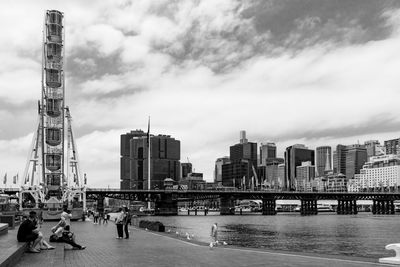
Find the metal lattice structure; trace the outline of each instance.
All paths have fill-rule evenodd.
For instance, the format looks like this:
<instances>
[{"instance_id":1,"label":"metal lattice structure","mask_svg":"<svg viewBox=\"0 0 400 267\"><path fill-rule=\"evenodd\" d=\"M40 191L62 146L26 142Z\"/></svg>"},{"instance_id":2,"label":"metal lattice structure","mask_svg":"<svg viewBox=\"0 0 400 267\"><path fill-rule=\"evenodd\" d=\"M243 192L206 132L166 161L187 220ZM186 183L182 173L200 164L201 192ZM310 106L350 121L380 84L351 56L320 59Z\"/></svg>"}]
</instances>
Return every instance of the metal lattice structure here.
<instances>
[{"instance_id":1,"label":"metal lattice structure","mask_svg":"<svg viewBox=\"0 0 400 267\"><path fill-rule=\"evenodd\" d=\"M42 68L42 83L41 98L38 108L39 117L38 126L33 138L30 153L24 174L20 202L22 208L29 208L59 210L74 199L85 202L83 178L80 173L76 145L72 131L72 121L69 108L65 106L65 86L64 63L65 53L64 42L65 38L64 23L64 13L54 10L50 10L45 13L43 33Z\"/></svg>"}]
</instances>

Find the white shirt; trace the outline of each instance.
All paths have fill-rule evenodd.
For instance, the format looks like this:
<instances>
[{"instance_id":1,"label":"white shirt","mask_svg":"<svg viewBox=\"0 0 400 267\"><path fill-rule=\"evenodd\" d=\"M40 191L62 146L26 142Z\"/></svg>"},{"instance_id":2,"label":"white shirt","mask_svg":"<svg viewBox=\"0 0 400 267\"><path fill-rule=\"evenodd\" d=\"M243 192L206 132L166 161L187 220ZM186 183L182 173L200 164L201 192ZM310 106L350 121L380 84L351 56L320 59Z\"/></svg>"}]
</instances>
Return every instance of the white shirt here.
<instances>
[{"instance_id":1,"label":"white shirt","mask_svg":"<svg viewBox=\"0 0 400 267\"><path fill-rule=\"evenodd\" d=\"M72 214L68 214L67 212L63 211L61 215L61 219L64 219L66 224L67 225L71 226L70 225L70 219L72 218Z\"/></svg>"}]
</instances>

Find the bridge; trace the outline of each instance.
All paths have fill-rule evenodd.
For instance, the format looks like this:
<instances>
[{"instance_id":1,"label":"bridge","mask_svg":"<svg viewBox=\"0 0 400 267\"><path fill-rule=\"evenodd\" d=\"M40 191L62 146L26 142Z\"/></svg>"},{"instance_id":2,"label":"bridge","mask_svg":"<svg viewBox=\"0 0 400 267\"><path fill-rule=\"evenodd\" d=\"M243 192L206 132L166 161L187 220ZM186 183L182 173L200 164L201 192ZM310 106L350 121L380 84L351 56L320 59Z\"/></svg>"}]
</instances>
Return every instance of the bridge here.
<instances>
[{"instance_id":1,"label":"bridge","mask_svg":"<svg viewBox=\"0 0 400 267\"><path fill-rule=\"evenodd\" d=\"M370 200L373 202L372 207L372 214L395 214L394 200L400 200L400 192L308 192L286 191L243 191L238 189L234 190L177 190L173 189L157 190L127 190L115 189L93 188L86 188L86 198L96 200L99 206L103 206L104 197L125 200L150 201L155 203L155 211L156 215L177 215L177 202L213 199L220 199L220 215L227 215L234 214L235 201L245 199L259 199L263 201L262 210L263 215L276 215L276 200L301 200L301 215L314 215L318 213L317 208L317 200L338 200L337 214L357 214L357 200ZM19 191L18 189L8 188L2 190L5 194L16 195Z\"/></svg>"}]
</instances>

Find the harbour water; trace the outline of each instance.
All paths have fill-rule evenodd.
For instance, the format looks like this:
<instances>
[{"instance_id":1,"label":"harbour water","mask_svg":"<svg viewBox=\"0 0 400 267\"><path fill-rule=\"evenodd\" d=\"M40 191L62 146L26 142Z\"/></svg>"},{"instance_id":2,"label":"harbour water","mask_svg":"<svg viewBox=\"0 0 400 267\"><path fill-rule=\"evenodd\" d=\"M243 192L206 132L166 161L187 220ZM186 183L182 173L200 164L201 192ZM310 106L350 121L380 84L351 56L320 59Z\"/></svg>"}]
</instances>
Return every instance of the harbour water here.
<instances>
[{"instance_id":1,"label":"harbour water","mask_svg":"<svg viewBox=\"0 0 400 267\"><path fill-rule=\"evenodd\" d=\"M357 215L336 215L335 213L321 214L314 216L302 216L297 213L279 213L274 216L250 215L221 216L216 213L212 213L207 216L202 215L192 216L172 216L168 217L156 216L150 216L145 219L160 221L166 226L166 230L171 234L184 236L188 234L193 239L204 242L209 242L211 225L217 221L219 228L219 239L231 245L272 250L312 253L332 255L342 255L375 258L393 256L393 252L385 250L386 245L392 243L400 243L400 215L373 215L369 213L361 213Z\"/></svg>"}]
</instances>

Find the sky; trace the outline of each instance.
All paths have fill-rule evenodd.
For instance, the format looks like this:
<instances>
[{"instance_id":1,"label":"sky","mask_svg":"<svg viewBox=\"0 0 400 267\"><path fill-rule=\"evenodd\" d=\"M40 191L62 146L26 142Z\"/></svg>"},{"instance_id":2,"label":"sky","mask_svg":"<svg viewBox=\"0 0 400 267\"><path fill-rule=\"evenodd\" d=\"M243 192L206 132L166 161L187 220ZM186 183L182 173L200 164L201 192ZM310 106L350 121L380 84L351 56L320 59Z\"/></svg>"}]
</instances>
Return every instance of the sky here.
<instances>
[{"instance_id":1,"label":"sky","mask_svg":"<svg viewBox=\"0 0 400 267\"><path fill-rule=\"evenodd\" d=\"M42 31L45 10L57 9L65 14L65 47L66 103L70 108L82 172L87 174L89 187L105 187L120 188L120 135L135 129L147 130L147 120L151 116L151 134L167 134L181 141L181 162L191 161L196 172L203 172L206 181L212 181L215 159L229 155L229 146L239 143L239 131L246 130L250 142L276 142L279 157L287 146L300 143L312 149L322 145L353 144L371 140L383 141L400 137L400 52L400 1L341 0L283 0L257 1L213 0L195 1L149 0L56 1L52 0L32 1L0 1L0 176L22 174L26 164L34 131L37 126L37 102L41 96L41 71Z\"/></svg>"}]
</instances>

